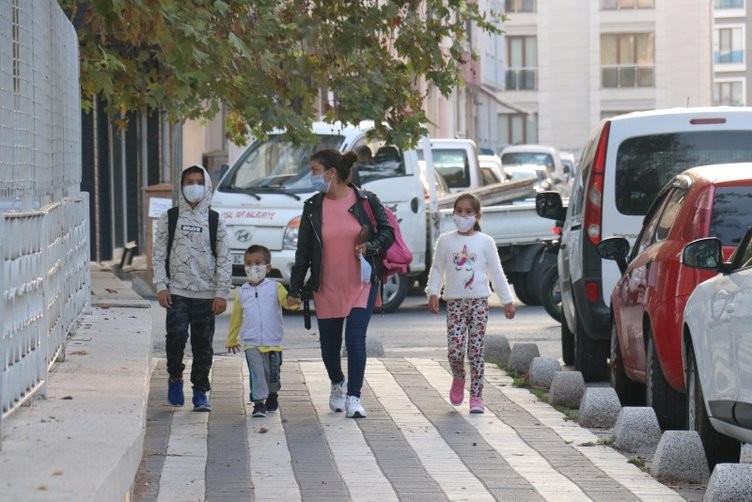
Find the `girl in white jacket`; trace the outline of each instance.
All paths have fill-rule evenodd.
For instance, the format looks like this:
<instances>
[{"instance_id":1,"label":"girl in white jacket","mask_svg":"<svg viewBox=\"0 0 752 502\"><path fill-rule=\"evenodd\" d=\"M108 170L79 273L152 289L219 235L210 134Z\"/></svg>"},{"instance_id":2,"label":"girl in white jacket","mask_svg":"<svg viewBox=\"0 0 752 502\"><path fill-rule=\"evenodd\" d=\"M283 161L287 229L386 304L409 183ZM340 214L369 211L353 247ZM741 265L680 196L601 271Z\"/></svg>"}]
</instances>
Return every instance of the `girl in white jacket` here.
<instances>
[{"instance_id":1,"label":"girl in white jacket","mask_svg":"<svg viewBox=\"0 0 752 502\"><path fill-rule=\"evenodd\" d=\"M453 381L450 392L450 402L457 407L464 401L465 377L464 354L467 349L471 372L470 399L470 413L484 413L482 396L484 372L484 356L485 334L488 317L488 299L491 294L489 279L504 306L506 319L512 319L515 314L512 294L502 268L494 240L480 231L481 202L474 194L463 193L454 202L454 220L457 230L443 233L438 238L426 289L430 311L436 315L439 311L439 295L447 301L448 358L453 376Z\"/></svg>"}]
</instances>

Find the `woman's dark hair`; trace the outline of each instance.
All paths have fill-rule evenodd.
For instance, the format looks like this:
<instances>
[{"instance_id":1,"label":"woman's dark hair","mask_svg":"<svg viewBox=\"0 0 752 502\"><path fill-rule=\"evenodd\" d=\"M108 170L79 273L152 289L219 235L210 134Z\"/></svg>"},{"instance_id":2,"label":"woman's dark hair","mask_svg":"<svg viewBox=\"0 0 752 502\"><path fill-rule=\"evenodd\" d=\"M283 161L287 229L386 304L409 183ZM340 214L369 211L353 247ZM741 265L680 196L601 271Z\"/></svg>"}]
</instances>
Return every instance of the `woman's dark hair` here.
<instances>
[{"instance_id":1,"label":"woman's dark hair","mask_svg":"<svg viewBox=\"0 0 752 502\"><path fill-rule=\"evenodd\" d=\"M479 198L475 195L471 193L466 192L461 194L455 199L453 208L456 209L458 203L462 200L468 200L471 206L478 216L482 215L481 214L481 202ZM475 224L473 228L476 231L481 231L481 227L477 218Z\"/></svg>"},{"instance_id":2,"label":"woman's dark hair","mask_svg":"<svg viewBox=\"0 0 752 502\"><path fill-rule=\"evenodd\" d=\"M343 154L333 149L324 149L316 152L310 157L310 161L315 161L321 164L326 170L333 168L336 170L337 176L340 181L348 180L351 173L352 167L357 160L357 154L351 151Z\"/></svg>"}]
</instances>

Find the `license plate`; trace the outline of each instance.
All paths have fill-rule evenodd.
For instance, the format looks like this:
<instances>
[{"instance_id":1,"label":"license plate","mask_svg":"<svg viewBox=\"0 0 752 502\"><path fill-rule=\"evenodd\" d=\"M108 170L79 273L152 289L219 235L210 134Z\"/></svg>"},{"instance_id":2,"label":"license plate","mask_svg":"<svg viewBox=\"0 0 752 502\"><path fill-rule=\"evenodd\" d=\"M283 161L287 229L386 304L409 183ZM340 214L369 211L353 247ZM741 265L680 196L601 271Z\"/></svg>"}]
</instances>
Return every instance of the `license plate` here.
<instances>
[{"instance_id":1,"label":"license plate","mask_svg":"<svg viewBox=\"0 0 752 502\"><path fill-rule=\"evenodd\" d=\"M233 254L232 257L233 261L233 265L243 265L244 263L244 255L242 254Z\"/></svg>"}]
</instances>

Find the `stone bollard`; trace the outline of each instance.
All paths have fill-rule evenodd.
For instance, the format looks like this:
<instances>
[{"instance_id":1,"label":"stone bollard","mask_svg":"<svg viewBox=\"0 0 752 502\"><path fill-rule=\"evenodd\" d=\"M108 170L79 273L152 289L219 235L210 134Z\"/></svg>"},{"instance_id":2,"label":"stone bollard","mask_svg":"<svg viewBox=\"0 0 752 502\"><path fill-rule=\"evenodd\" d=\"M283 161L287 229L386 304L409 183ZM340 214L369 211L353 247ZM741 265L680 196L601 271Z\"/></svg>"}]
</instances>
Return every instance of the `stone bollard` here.
<instances>
[{"instance_id":1,"label":"stone bollard","mask_svg":"<svg viewBox=\"0 0 752 502\"><path fill-rule=\"evenodd\" d=\"M549 389L552 381L557 372L561 372L561 366L558 359L549 357L536 357L531 360L528 376L528 383L532 386L545 389Z\"/></svg>"},{"instance_id":2,"label":"stone bollard","mask_svg":"<svg viewBox=\"0 0 752 502\"><path fill-rule=\"evenodd\" d=\"M533 343L517 343L512 346L511 355L510 353L508 368L513 371L519 374L526 374L528 371L532 360L540 355L537 344Z\"/></svg>"},{"instance_id":3,"label":"stone bollard","mask_svg":"<svg viewBox=\"0 0 752 502\"><path fill-rule=\"evenodd\" d=\"M484 356L485 361L496 364L502 367L506 367L508 364L511 351L510 345L507 338L505 336L497 335L490 335L486 337Z\"/></svg>"},{"instance_id":4,"label":"stone bollard","mask_svg":"<svg viewBox=\"0 0 752 502\"><path fill-rule=\"evenodd\" d=\"M689 431L671 430L664 432L658 444L651 468L651 475L660 480L674 480L701 483L707 482L709 475L708 465L700 437L697 431Z\"/></svg>"},{"instance_id":5,"label":"stone bollard","mask_svg":"<svg viewBox=\"0 0 752 502\"><path fill-rule=\"evenodd\" d=\"M617 417L614 434L615 434L615 441L614 445L618 448L637 453L654 453L657 445L661 438L661 432L655 411L650 407L628 407L622 408Z\"/></svg>"},{"instance_id":6,"label":"stone bollard","mask_svg":"<svg viewBox=\"0 0 752 502\"><path fill-rule=\"evenodd\" d=\"M724 463L716 465L708 483L704 497L704 502L723 502L746 501L752 500L752 465L748 464L739 464Z\"/></svg>"},{"instance_id":7,"label":"stone bollard","mask_svg":"<svg viewBox=\"0 0 752 502\"><path fill-rule=\"evenodd\" d=\"M571 408L579 408L582 397L585 391L585 383L581 372L577 371L560 371L555 374L551 383L549 391L549 402L553 405L565 406Z\"/></svg>"},{"instance_id":8,"label":"stone bollard","mask_svg":"<svg viewBox=\"0 0 752 502\"><path fill-rule=\"evenodd\" d=\"M586 389L580 404L578 416L578 422L582 427L601 428L613 428L621 408L620 402L614 389L610 387L592 387Z\"/></svg>"}]
</instances>

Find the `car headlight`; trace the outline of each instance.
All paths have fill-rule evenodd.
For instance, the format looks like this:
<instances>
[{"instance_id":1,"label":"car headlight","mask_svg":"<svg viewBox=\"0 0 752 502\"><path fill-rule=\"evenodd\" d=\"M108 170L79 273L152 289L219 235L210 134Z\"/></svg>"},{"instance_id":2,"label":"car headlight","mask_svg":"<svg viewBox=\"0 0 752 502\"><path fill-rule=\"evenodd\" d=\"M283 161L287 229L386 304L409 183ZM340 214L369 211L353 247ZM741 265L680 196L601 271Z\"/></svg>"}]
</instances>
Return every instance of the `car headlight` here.
<instances>
[{"instance_id":1,"label":"car headlight","mask_svg":"<svg viewBox=\"0 0 752 502\"><path fill-rule=\"evenodd\" d=\"M298 238L300 222L300 216L294 218L290 221L286 227L284 232L282 245L282 249L295 250L297 247Z\"/></svg>"}]
</instances>

